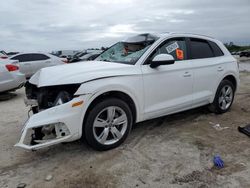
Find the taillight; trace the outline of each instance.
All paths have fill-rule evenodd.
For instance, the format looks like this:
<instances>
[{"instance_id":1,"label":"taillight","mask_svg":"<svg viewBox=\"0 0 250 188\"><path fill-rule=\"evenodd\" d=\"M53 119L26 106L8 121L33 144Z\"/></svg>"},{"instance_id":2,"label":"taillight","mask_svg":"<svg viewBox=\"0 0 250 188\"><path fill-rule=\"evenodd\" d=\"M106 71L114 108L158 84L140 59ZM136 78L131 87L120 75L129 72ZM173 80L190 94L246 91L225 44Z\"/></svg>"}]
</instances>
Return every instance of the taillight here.
<instances>
[{"instance_id":1,"label":"taillight","mask_svg":"<svg viewBox=\"0 0 250 188\"><path fill-rule=\"evenodd\" d=\"M1 56L0 58L5 59L9 58L7 57L9 56Z\"/></svg>"},{"instance_id":2,"label":"taillight","mask_svg":"<svg viewBox=\"0 0 250 188\"><path fill-rule=\"evenodd\" d=\"M67 63L68 63L68 60L62 60L62 62Z\"/></svg>"},{"instance_id":3,"label":"taillight","mask_svg":"<svg viewBox=\"0 0 250 188\"><path fill-rule=\"evenodd\" d=\"M7 64L9 65L5 65L9 72L15 71L20 69L19 68L19 67L15 65Z\"/></svg>"}]
</instances>

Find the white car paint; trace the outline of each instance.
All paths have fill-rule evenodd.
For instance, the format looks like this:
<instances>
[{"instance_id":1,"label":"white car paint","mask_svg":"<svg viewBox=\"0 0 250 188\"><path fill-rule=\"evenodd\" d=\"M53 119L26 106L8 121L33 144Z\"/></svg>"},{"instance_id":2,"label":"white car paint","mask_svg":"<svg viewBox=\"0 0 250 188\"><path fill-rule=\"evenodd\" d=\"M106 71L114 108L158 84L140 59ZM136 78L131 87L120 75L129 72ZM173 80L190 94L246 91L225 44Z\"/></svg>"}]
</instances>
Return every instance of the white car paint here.
<instances>
[{"instance_id":1,"label":"white car paint","mask_svg":"<svg viewBox=\"0 0 250 188\"><path fill-rule=\"evenodd\" d=\"M93 102L95 98L106 92L113 91L120 91L131 97L135 104L136 108L136 118L135 122L139 122L161 116L166 115L204 105L212 102L219 83L228 75L234 76L238 87L239 81L239 74L236 61L231 55L221 42L209 37L191 34L171 33L159 35L159 39L153 43L134 65L130 65L117 63L98 61L92 61L84 63L71 64L55 67L44 68L39 71L28 81L39 88L48 86L81 83L81 85L75 93L75 98L67 103L44 110L32 116L26 123L24 127L21 140L15 145L27 149L37 149L63 142L79 139L82 135L82 126L84 117L89 105ZM153 69L148 65L144 63L153 51L163 42L174 37L194 37L215 42L220 47L225 56L202 59L176 61L174 64L161 66ZM59 137L54 140L49 140L44 143L31 146L24 143L24 139L28 130L33 128L59 122L62 122L69 130L70 134L64 137ZM71 105L78 101L84 101L82 105L75 107Z\"/></svg>"},{"instance_id":2,"label":"white car paint","mask_svg":"<svg viewBox=\"0 0 250 188\"><path fill-rule=\"evenodd\" d=\"M32 52L28 53L19 53L15 55L14 55L9 59L15 59L19 60L19 62L20 72L24 73L27 78L31 77L34 74L39 70L43 68L52 66L61 65L65 64L65 58L60 58L56 56L52 55L48 53ZM23 61L20 58L20 56L25 55L30 55L33 54L39 54L44 55L48 57L48 59L42 60Z\"/></svg>"},{"instance_id":3,"label":"white car paint","mask_svg":"<svg viewBox=\"0 0 250 188\"><path fill-rule=\"evenodd\" d=\"M19 70L9 72L5 65L15 64L18 62L14 60L10 60L6 59L4 60L0 60L0 93L2 92L11 91L19 88L23 86L26 80L25 77L25 75L19 72Z\"/></svg>"},{"instance_id":4,"label":"white car paint","mask_svg":"<svg viewBox=\"0 0 250 188\"><path fill-rule=\"evenodd\" d=\"M139 74L140 70L131 65L128 65L116 63L112 63L100 61L87 61L84 63L76 63L64 65L63 66L51 67L46 68L39 71L32 77L31 78L29 82L38 86L39 87L47 86L52 85L59 85L66 84L81 83L102 77L116 76L121 75ZM51 75L55 73L55 72L60 73L64 73L62 74L57 74L52 77L49 79L47 79L49 75Z\"/></svg>"}]
</instances>

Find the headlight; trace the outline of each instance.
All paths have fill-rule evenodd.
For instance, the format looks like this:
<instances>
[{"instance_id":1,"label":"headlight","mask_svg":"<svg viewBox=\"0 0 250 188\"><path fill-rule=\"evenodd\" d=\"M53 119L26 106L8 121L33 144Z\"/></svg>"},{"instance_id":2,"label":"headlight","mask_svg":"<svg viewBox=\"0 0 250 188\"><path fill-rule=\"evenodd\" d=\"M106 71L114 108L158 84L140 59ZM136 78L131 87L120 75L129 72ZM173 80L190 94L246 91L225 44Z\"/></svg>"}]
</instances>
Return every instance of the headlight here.
<instances>
[{"instance_id":1,"label":"headlight","mask_svg":"<svg viewBox=\"0 0 250 188\"><path fill-rule=\"evenodd\" d=\"M61 91L57 96L55 101L53 105L54 106L60 105L70 101L72 98L72 97L69 93L65 91Z\"/></svg>"}]
</instances>

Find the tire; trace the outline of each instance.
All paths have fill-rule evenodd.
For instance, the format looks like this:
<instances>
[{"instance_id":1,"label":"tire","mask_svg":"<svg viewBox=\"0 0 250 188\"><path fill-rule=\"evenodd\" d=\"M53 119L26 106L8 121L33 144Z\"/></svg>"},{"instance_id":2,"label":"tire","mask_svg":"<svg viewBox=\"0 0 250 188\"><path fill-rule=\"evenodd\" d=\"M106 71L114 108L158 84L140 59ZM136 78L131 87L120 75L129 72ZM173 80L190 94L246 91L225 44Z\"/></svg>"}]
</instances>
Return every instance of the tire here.
<instances>
[{"instance_id":1,"label":"tire","mask_svg":"<svg viewBox=\"0 0 250 188\"><path fill-rule=\"evenodd\" d=\"M124 142L130 132L132 125L133 119L131 110L127 104L123 101L119 99L115 98L108 98L96 104L89 112L86 119L83 129L84 130L83 134L88 144L93 148L100 151L108 150L117 147Z\"/></svg>"},{"instance_id":2,"label":"tire","mask_svg":"<svg viewBox=\"0 0 250 188\"><path fill-rule=\"evenodd\" d=\"M235 87L231 81L224 79L226 80L222 80L222 81L218 87L216 93L213 103L210 104L209 109L211 111L215 113L220 114L227 112L230 108L233 102L235 93ZM229 96L229 89L230 91L229 87L230 89L231 87L231 93ZM224 95L223 95L223 92L228 94Z\"/></svg>"}]
</instances>

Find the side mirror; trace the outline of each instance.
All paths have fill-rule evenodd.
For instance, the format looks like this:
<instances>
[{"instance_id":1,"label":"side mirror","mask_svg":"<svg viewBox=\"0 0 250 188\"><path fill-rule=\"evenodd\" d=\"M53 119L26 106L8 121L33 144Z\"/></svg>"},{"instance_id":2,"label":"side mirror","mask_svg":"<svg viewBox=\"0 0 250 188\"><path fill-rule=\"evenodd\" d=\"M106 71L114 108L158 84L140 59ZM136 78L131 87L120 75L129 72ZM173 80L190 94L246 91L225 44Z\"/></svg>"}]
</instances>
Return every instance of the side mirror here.
<instances>
[{"instance_id":1,"label":"side mirror","mask_svg":"<svg viewBox=\"0 0 250 188\"><path fill-rule=\"evenodd\" d=\"M155 68L161 65L165 65L174 64L175 61L173 56L169 54L159 54L155 56L151 62L150 65L151 68Z\"/></svg>"}]
</instances>

